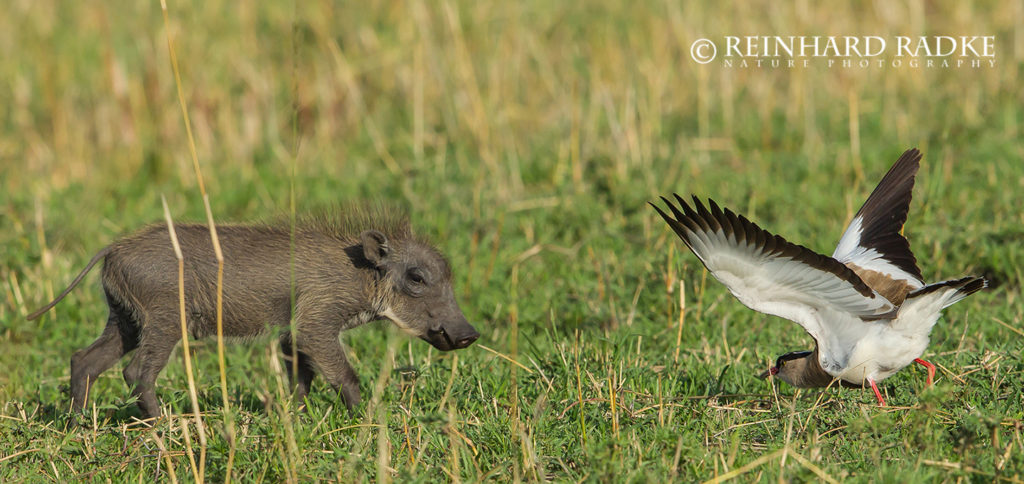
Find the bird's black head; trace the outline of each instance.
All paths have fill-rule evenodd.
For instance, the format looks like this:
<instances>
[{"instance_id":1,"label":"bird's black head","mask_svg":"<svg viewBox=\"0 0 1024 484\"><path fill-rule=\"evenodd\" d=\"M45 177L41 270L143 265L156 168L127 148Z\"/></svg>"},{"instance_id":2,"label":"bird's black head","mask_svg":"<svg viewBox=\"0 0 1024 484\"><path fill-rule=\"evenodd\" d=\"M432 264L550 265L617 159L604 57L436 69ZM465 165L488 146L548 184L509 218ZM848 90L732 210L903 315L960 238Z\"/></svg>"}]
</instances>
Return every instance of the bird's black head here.
<instances>
[{"instance_id":1,"label":"bird's black head","mask_svg":"<svg viewBox=\"0 0 1024 484\"><path fill-rule=\"evenodd\" d=\"M796 351L781 355L777 359L774 366L760 374L759 378L763 379L771 375L776 376L792 384L789 378L786 377L791 374L790 369L796 370L795 366L801 366L792 364L795 360L802 360L810 356L814 352L810 351Z\"/></svg>"},{"instance_id":2,"label":"bird's black head","mask_svg":"<svg viewBox=\"0 0 1024 484\"><path fill-rule=\"evenodd\" d=\"M809 356L814 352L810 351L794 351L782 355L777 358L775 366L780 368L784 366L786 362L793 360L805 358Z\"/></svg>"}]
</instances>

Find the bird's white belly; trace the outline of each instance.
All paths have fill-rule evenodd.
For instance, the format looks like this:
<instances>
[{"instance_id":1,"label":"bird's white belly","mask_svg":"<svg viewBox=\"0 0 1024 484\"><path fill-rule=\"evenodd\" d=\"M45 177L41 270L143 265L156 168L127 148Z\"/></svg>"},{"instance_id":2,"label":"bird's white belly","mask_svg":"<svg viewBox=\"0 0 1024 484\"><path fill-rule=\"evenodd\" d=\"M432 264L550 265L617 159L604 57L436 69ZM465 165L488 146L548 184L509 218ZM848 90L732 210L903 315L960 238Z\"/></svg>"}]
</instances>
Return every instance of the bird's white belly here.
<instances>
[{"instance_id":1,"label":"bird's white belly","mask_svg":"<svg viewBox=\"0 0 1024 484\"><path fill-rule=\"evenodd\" d=\"M832 374L848 382L856 384L866 384L869 378L877 382L889 377L910 364L917 358L921 356L926 348L929 340L927 335L908 336L881 326L877 331L873 331L857 342L850 354L845 367Z\"/></svg>"}]
</instances>

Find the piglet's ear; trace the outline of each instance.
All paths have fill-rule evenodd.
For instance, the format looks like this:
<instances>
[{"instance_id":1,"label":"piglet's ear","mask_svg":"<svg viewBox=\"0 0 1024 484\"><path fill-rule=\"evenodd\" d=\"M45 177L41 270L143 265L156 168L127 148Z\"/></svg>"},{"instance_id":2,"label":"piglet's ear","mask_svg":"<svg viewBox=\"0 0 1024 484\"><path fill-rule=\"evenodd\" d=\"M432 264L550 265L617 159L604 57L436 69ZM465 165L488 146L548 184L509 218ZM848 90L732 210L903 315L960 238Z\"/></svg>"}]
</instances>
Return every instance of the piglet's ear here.
<instances>
[{"instance_id":1,"label":"piglet's ear","mask_svg":"<svg viewBox=\"0 0 1024 484\"><path fill-rule=\"evenodd\" d=\"M363 248L364 257L371 263L377 266L381 265L386 259L390 252L387 237L381 232L374 230L367 230L360 234L361 243Z\"/></svg>"}]
</instances>

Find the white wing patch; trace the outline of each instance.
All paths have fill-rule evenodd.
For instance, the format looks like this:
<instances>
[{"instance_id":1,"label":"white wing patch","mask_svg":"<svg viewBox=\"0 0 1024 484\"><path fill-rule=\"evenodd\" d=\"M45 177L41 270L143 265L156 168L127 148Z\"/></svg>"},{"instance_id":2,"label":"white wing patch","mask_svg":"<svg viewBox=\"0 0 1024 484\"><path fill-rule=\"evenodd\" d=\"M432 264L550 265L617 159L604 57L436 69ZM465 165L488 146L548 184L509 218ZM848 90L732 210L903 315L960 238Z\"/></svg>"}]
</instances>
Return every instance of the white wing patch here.
<instances>
[{"instance_id":1,"label":"white wing patch","mask_svg":"<svg viewBox=\"0 0 1024 484\"><path fill-rule=\"evenodd\" d=\"M840 240L832 256L841 263L851 263L861 268L883 274L894 280L904 280L913 289L918 289L924 286L923 281L888 261L883 254L872 248L868 248L861 245L862 222L863 218L859 215L853 219Z\"/></svg>"},{"instance_id":2,"label":"white wing patch","mask_svg":"<svg viewBox=\"0 0 1024 484\"><path fill-rule=\"evenodd\" d=\"M842 262L851 260L853 254L859 250L865 250L860 245L860 234L862 231L862 223L863 217L857 215L849 224L838 243L832 257Z\"/></svg>"},{"instance_id":3,"label":"white wing patch","mask_svg":"<svg viewBox=\"0 0 1024 484\"><path fill-rule=\"evenodd\" d=\"M844 232L833 254L833 258L845 264L854 265L861 269L880 274L894 281L904 281L911 291L924 286L922 275L908 242L901 232L907 217L916 175L922 156L918 150L910 149L903 153L878 184L858 211Z\"/></svg>"}]
</instances>

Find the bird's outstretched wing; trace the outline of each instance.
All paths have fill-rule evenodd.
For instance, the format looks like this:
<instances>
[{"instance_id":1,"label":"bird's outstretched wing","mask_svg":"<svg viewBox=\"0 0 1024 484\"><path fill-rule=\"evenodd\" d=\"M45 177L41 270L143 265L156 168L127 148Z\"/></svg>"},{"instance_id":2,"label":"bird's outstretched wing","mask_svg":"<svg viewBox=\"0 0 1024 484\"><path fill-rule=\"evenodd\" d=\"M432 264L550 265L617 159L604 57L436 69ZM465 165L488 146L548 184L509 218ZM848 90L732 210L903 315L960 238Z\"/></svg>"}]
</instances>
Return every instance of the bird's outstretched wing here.
<instances>
[{"instance_id":1,"label":"bird's outstretched wing","mask_svg":"<svg viewBox=\"0 0 1024 484\"><path fill-rule=\"evenodd\" d=\"M832 257L855 270L868 284L895 303L901 303L906 293L924 287L923 278L907 240L900 232L906 220L915 179L922 155L916 148L905 151L883 178L854 217L842 236Z\"/></svg>"},{"instance_id":2,"label":"bird's outstretched wing","mask_svg":"<svg viewBox=\"0 0 1024 484\"><path fill-rule=\"evenodd\" d=\"M827 346L868 330L869 321L894 318L896 307L868 286L849 268L833 258L819 254L760 228L746 218L727 209L723 210L709 198L710 211L694 196L692 209L679 195L674 195L682 210L662 196L672 215L651 204L715 277L749 308L797 322L821 344Z\"/></svg>"}]
</instances>

